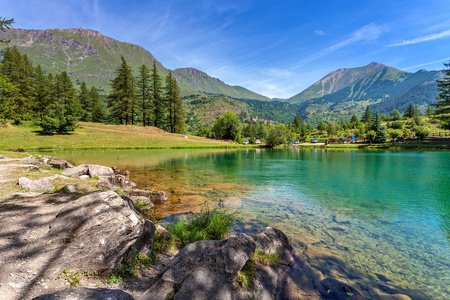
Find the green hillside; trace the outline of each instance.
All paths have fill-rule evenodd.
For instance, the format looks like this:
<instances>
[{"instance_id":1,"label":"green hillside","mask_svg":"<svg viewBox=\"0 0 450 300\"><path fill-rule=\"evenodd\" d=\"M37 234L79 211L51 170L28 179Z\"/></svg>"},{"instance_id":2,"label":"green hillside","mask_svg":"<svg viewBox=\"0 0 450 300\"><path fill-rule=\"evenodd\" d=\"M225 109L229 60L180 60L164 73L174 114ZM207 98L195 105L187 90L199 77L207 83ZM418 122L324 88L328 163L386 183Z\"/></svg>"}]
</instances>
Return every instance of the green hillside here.
<instances>
[{"instance_id":1,"label":"green hillside","mask_svg":"<svg viewBox=\"0 0 450 300\"><path fill-rule=\"evenodd\" d=\"M40 64L44 71L55 73L66 71L75 83L80 84L83 80L89 85L95 86L100 90L109 92L110 88L109 84L111 79L115 76L114 73L120 62L120 56L124 56L130 66L136 71L140 65L145 64L150 66L155 59L151 53L139 46L123 42L119 42L112 38L107 37L96 31L79 28L80 29L64 29L34 30L14 29L0 34L3 37L11 39L12 44L17 46L21 53L26 54L36 64ZM166 76L168 71L160 62L156 61L157 67L162 76Z\"/></svg>"},{"instance_id":2,"label":"green hillside","mask_svg":"<svg viewBox=\"0 0 450 300\"><path fill-rule=\"evenodd\" d=\"M178 83L188 86L202 93L218 95L223 95L235 98L250 99L261 100L265 101L270 100L269 98L259 94L253 92L249 90L239 86L231 86L226 84L219 79L210 76L204 72L198 70L193 68L180 68L173 71L175 77Z\"/></svg>"},{"instance_id":3,"label":"green hillside","mask_svg":"<svg viewBox=\"0 0 450 300\"><path fill-rule=\"evenodd\" d=\"M116 40L93 30L79 28L77 29L60 29L38 30L14 29L0 33L1 38L10 39L13 45L16 45L22 54L27 54L34 64L40 64L44 71L55 73L66 71L77 85L84 81L89 86L94 86L104 93L110 92L110 80L115 76L114 72L120 64L120 56L123 56L136 75L139 67L144 64L150 67L155 59L151 53L140 46ZM239 86L231 86L198 70L186 68L173 71L178 82L183 96L201 93L229 96L235 98L266 100L270 99ZM162 78L166 77L169 71L161 63L156 60L157 68Z\"/></svg>"},{"instance_id":4,"label":"green hillside","mask_svg":"<svg viewBox=\"0 0 450 300\"><path fill-rule=\"evenodd\" d=\"M373 62L366 66L355 68L349 68L339 69L330 73L302 92L286 100L291 103L302 103L316 98L320 98L340 91L348 87L351 87L347 95L348 98L353 98L365 95L368 88L370 88L373 83L377 81L389 82L394 84L399 83L406 79L411 73L395 69L378 63ZM358 86L354 86L358 83Z\"/></svg>"}]
</instances>

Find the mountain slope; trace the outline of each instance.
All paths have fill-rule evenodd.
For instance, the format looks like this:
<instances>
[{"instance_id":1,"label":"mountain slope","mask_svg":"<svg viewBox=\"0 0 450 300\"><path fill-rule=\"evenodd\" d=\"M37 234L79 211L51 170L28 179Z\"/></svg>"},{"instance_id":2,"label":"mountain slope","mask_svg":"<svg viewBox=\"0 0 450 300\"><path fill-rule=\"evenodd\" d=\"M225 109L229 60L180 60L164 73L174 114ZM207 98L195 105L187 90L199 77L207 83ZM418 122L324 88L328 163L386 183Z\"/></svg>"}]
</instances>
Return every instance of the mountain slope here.
<instances>
[{"instance_id":1,"label":"mountain slope","mask_svg":"<svg viewBox=\"0 0 450 300\"><path fill-rule=\"evenodd\" d=\"M269 98L259 94L253 92L249 90L239 86L231 86L226 84L222 81L194 68L181 68L173 70L173 73L178 82L200 92L208 94L223 95L228 96L234 98L261 100L265 101L270 100Z\"/></svg>"},{"instance_id":2,"label":"mountain slope","mask_svg":"<svg viewBox=\"0 0 450 300\"><path fill-rule=\"evenodd\" d=\"M114 73L120 62L120 56L124 56L131 68L136 71L140 65L144 64L151 66L155 59L151 53L139 46L118 41L112 38L107 37L96 31L79 28L80 29L63 29L35 30L15 29L5 32L0 33L0 36L11 39L12 44L16 45L23 54L27 54L34 64L40 64L44 71L55 73L65 71L70 75L73 81L79 84L84 81L89 85L93 85L105 91L109 91L109 84L111 79L115 76ZM161 62L156 61L157 67L160 74L165 77L168 73L168 70L162 66Z\"/></svg>"},{"instance_id":3,"label":"mountain slope","mask_svg":"<svg viewBox=\"0 0 450 300\"><path fill-rule=\"evenodd\" d=\"M442 72L421 70L415 73L406 72L377 63L372 63L363 67L348 69L340 69L329 74L302 92L287 100L288 102L298 105L298 112L303 118L311 121L348 119L353 113L360 117L366 106L370 105L373 111L377 110L381 113L390 114L393 109L403 112L411 103L424 112L428 104L437 102L435 98L438 93L435 81L442 76Z\"/></svg>"},{"instance_id":4,"label":"mountain slope","mask_svg":"<svg viewBox=\"0 0 450 300\"><path fill-rule=\"evenodd\" d=\"M150 52L137 45L118 41L93 30L79 28L77 29L60 29L38 30L14 29L0 33L1 38L10 39L13 45L16 45L23 54L27 54L34 64L40 64L44 71L55 73L66 71L75 83L80 84L83 80L89 85L93 85L107 93L110 89L110 80L115 76L114 72L120 64L120 56L124 57L136 75L140 66L145 63L150 68L155 60L157 68L163 80L167 75L169 70L156 60ZM206 73L189 68L173 70L178 82L183 96L201 93L219 94L235 98L266 100L270 99L241 87L228 85L218 79L210 77Z\"/></svg>"},{"instance_id":5,"label":"mountain slope","mask_svg":"<svg viewBox=\"0 0 450 300\"><path fill-rule=\"evenodd\" d=\"M403 81L410 73L392 68L376 62L373 62L366 66L355 68L349 68L339 69L330 73L302 92L286 100L291 103L301 103L312 99L319 98L335 93L359 82L359 86L356 88L352 88L348 97L354 98L365 94L365 88L370 87L371 84L376 81L383 81L397 83Z\"/></svg>"}]
</instances>

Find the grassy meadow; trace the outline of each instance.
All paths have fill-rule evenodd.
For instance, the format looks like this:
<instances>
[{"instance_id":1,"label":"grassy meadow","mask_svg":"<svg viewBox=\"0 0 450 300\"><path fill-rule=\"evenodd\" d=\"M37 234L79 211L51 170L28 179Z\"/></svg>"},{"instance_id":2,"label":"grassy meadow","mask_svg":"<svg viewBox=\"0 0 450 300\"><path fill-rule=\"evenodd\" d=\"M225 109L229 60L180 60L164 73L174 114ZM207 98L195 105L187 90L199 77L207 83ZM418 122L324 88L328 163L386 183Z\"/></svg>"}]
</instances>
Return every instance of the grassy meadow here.
<instances>
[{"instance_id":1,"label":"grassy meadow","mask_svg":"<svg viewBox=\"0 0 450 300\"><path fill-rule=\"evenodd\" d=\"M168 133L154 127L146 127L127 125L107 125L99 123L79 122L80 127L73 132L65 134L45 134L41 133L40 128L29 124L17 125L6 125L8 126L0 129L0 150L11 150L22 149L26 151L39 150L96 149L142 149L187 148L221 148L242 147L242 145L229 141L214 140L188 135Z\"/></svg>"}]
</instances>

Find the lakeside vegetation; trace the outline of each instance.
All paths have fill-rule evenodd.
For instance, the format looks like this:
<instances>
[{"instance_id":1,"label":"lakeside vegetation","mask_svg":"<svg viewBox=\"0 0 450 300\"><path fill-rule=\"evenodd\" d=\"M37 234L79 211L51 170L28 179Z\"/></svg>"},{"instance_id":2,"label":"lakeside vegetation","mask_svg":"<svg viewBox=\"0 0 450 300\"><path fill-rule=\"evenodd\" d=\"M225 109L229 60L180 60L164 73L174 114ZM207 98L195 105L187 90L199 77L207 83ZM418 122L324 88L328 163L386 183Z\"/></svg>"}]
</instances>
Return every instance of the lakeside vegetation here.
<instances>
[{"instance_id":1,"label":"lakeside vegetation","mask_svg":"<svg viewBox=\"0 0 450 300\"><path fill-rule=\"evenodd\" d=\"M242 146L227 141L210 139L192 136L186 136L182 134L174 134L168 133L154 127L144 127L129 125L107 125L99 123L80 122L80 127L76 129L74 133L58 134L43 134L38 127L33 125L29 121L19 125L11 125L0 129L0 149L7 150L13 150L22 149L26 151L32 150L95 149L133 149L196 148L229 148Z\"/></svg>"}]
</instances>

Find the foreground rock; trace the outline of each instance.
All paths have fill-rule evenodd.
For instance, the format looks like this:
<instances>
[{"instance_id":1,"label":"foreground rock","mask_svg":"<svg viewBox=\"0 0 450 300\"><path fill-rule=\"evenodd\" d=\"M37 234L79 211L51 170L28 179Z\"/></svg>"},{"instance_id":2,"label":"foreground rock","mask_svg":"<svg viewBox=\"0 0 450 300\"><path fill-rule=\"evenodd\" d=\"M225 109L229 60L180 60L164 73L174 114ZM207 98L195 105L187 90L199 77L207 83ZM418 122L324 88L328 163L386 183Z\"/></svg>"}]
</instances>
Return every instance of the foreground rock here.
<instances>
[{"instance_id":1,"label":"foreground rock","mask_svg":"<svg viewBox=\"0 0 450 300\"><path fill-rule=\"evenodd\" d=\"M68 161L55 158L51 158L47 163L51 166L55 168L62 169L73 168L74 166L68 162Z\"/></svg>"},{"instance_id":2,"label":"foreground rock","mask_svg":"<svg viewBox=\"0 0 450 300\"><path fill-rule=\"evenodd\" d=\"M79 166L70 168L62 172L63 175L73 176L74 175L76 176L89 175L91 178L95 176L101 177L114 176L114 172L112 168L98 165L86 164L84 164Z\"/></svg>"},{"instance_id":3,"label":"foreground rock","mask_svg":"<svg viewBox=\"0 0 450 300\"><path fill-rule=\"evenodd\" d=\"M131 200L122 197L112 191L94 192L85 196L77 194L46 194L17 203L11 203L0 206L0 223L9 225L0 227L0 245L1 249L0 264L2 268L0 275L0 299L28 299L39 291L42 282L54 278L62 273L64 269L95 272L102 276L107 276L118 264L132 246L145 255L150 254L155 227L150 221L139 218L138 213Z\"/></svg>"},{"instance_id":4,"label":"foreground rock","mask_svg":"<svg viewBox=\"0 0 450 300\"><path fill-rule=\"evenodd\" d=\"M240 271L247 261L253 255L256 246L253 240L250 236L243 234L240 234L231 236L225 240L217 241L199 241L188 245L181 250L173 260L169 268L155 284L141 296L140 300L161 299L170 299L173 295L173 299L236 299L241 298L240 293L234 283Z\"/></svg>"},{"instance_id":5,"label":"foreground rock","mask_svg":"<svg viewBox=\"0 0 450 300\"><path fill-rule=\"evenodd\" d=\"M37 191L49 191L54 190L54 185L46 178L35 180L31 180L25 177L18 178L18 182L19 186L30 191L36 192Z\"/></svg>"},{"instance_id":6,"label":"foreground rock","mask_svg":"<svg viewBox=\"0 0 450 300\"><path fill-rule=\"evenodd\" d=\"M78 288L69 289L50 294L42 295L33 299L34 300L65 300L69 299L86 300L135 300L135 298L129 294L123 291L115 289L115 290L100 288L95 289L83 288L80 287Z\"/></svg>"}]
</instances>

